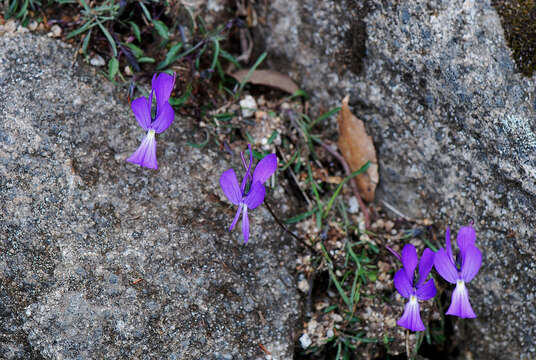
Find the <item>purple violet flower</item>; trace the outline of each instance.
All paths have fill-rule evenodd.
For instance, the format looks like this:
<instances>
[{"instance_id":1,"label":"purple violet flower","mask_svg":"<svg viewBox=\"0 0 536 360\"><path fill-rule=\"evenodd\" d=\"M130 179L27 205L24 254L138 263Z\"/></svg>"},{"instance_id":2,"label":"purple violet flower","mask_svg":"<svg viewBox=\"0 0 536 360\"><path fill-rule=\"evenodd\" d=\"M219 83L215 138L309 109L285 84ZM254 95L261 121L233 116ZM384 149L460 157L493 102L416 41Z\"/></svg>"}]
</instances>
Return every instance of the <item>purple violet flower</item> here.
<instances>
[{"instance_id":1,"label":"purple violet flower","mask_svg":"<svg viewBox=\"0 0 536 360\"><path fill-rule=\"evenodd\" d=\"M264 157L257 165L252 176L250 175L253 158L253 154L250 143L248 146L250 157L249 164L247 168L242 154L243 163L247 170L240 187L234 170L230 169L222 173L220 180L221 187L225 195L231 203L239 206L231 225L229 231L232 231L243 211L242 224L242 231L244 239L244 243L248 243L249 233L249 228L248 209L254 209L260 205L264 200L265 194L265 189L264 184L268 179L277 169L277 158L275 154L270 154ZM250 183L249 191L246 192L246 184Z\"/></svg>"},{"instance_id":2,"label":"purple violet flower","mask_svg":"<svg viewBox=\"0 0 536 360\"><path fill-rule=\"evenodd\" d=\"M438 250L435 257L434 264L437 272L448 282L456 285L454 292L453 291L450 307L445 314L457 316L461 318L477 318L473 310L469 301L468 291L465 284L473 279L478 272L482 261L482 255L479 249L475 246L476 236L476 232L472 226L461 227L457 235L457 243L460 250L455 262L452 250L450 238L450 228L447 226L446 237L446 249L442 248Z\"/></svg>"},{"instance_id":3,"label":"purple violet flower","mask_svg":"<svg viewBox=\"0 0 536 360\"><path fill-rule=\"evenodd\" d=\"M175 83L175 74L172 76L165 73L161 73L157 76L155 73L152 80L152 89L149 98L143 97L138 98L132 101L131 107L139 124L147 133L138 149L127 159L127 161L142 166L153 169L158 169L156 154L156 146L155 133L162 133L170 126L174 119L174 111L169 103L169 99ZM153 117L152 115L153 93L156 98L156 111Z\"/></svg>"},{"instance_id":4,"label":"purple violet flower","mask_svg":"<svg viewBox=\"0 0 536 360\"><path fill-rule=\"evenodd\" d=\"M400 257L395 251L390 250L403 263L403 268L396 272L394 278L394 283L395 287L402 297L410 300L406 303L404 313L397 323L398 325L403 327L412 331L424 331L425 327L420 316L420 309L418 300L423 301L433 298L436 294L435 284L433 279L426 280L434 264L434 252L427 248L422 254L418 269L418 276L416 280L414 274L418 261L417 251L414 246L410 244L406 244L403 249Z\"/></svg>"}]
</instances>

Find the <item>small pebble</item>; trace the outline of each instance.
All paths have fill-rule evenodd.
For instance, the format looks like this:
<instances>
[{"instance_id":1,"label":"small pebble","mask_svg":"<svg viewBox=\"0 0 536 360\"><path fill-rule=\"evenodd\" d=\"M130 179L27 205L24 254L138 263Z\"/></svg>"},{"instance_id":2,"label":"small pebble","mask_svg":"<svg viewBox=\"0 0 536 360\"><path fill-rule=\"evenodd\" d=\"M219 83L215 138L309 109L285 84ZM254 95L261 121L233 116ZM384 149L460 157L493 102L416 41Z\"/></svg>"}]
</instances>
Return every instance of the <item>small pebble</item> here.
<instances>
[{"instance_id":1,"label":"small pebble","mask_svg":"<svg viewBox=\"0 0 536 360\"><path fill-rule=\"evenodd\" d=\"M307 280L308 279L303 279L299 281L298 282L298 286L299 290L305 294L306 294L309 292L310 288L309 283Z\"/></svg>"},{"instance_id":2,"label":"small pebble","mask_svg":"<svg viewBox=\"0 0 536 360\"><path fill-rule=\"evenodd\" d=\"M28 24L28 29L31 31L35 31L37 29L38 25L39 25L37 21L33 20Z\"/></svg>"},{"instance_id":3,"label":"small pebble","mask_svg":"<svg viewBox=\"0 0 536 360\"><path fill-rule=\"evenodd\" d=\"M299 339L301 346L303 349L307 349L312 343L312 342L308 334L303 334Z\"/></svg>"},{"instance_id":4,"label":"small pebble","mask_svg":"<svg viewBox=\"0 0 536 360\"><path fill-rule=\"evenodd\" d=\"M246 118L250 117L254 115L256 110L257 110L257 105L255 99L250 95L246 95L239 103L241 108L243 117L247 117Z\"/></svg>"},{"instance_id":5,"label":"small pebble","mask_svg":"<svg viewBox=\"0 0 536 360\"><path fill-rule=\"evenodd\" d=\"M336 313L332 313L331 318L332 316L333 321L337 323L340 322L344 321L343 320L342 316Z\"/></svg>"},{"instance_id":6,"label":"small pebble","mask_svg":"<svg viewBox=\"0 0 536 360\"><path fill-rule=\"evenodd\" d=\"M12 20L8 20L5 25L6 32L10 32L11 33L15 32L18 26L18 23L14 20L10 19Z\"/></svg>"},{"instance_id":7,"label":"small pebble","mask_svg":"<svg viewBox=\"0 0 536 360\"><path fill-rule=\"evenodd\" d=\"M62 30L60 26L56 24L51 27L51 31L47 34L47 36L55 38L57 38L61 37L62 31Z\"/></svg>"},{"instance_id":8,"label":"small pebble","mask_svg":"<svg viewBox=\"0 0 536 360\"><path fill-rule=\"evenodd\" d=\"M351 196L348 202L349 207L348 210L349 213L354 214L358 213L359 209L359 204L357 199L355 196Z\"/></svg>"},{"instance_id":9,"label":"small pebble","mask_svg":"<svg viewBox=\"0 0 536 360\"><path fill-rule=\"evenodd\" d=\"M95 55L95 56L91 58L90 63L93 66L100 67L105 65L105 62L103 58L99 55Z\"/></svg>"},{"instance_id":10,"label":"small pebble","mask_svg":"<svg viewBox=\"0 0 536 360\"><path fill-rule=\"evenodd\" d=\"M4 24L6 25L0 25L0 34L3 33L14 33L16 30L18 25L17 22L12 19L10 19Z\"/></svg>"}]
</instances>

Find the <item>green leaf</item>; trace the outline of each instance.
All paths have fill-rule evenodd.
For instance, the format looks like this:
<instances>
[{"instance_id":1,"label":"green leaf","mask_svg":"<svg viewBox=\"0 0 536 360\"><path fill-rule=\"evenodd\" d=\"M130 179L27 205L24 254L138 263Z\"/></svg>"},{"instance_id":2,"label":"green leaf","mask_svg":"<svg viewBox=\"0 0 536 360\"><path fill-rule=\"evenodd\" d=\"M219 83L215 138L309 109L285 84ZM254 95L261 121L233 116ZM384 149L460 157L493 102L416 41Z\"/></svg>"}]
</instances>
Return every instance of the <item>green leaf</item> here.
<instances>
[{"instance_id":1,"label":"green leaf","mask_svg":"<svg viewBox=\"0 0 536 360\"><path fill-rule=\"evenodd\" d=\"M225 112L227 113L222 113L214 115L214 118L220 121L228 121L232 120L235 115L234 113L230 112Z\"/></svg>"},{"instance_id":2,"label":"green leaf","mask_svg":"<svg viewBox=\"0 0 536 360\"><path fill-rule=\"evenodd\" d=\"M219 53L220 57L221 57L228 61L232 63L239 69L242 68L236 59L236 58L226 51L222 49L220 49Z\"/></svg>"},{"instance_id":3,"label":"green leaf","mask_svg":"<svg viewBox=\"0 0 536 360\"><path fill-rule=\"evenodd\" d=\"M9 7L8 9L6 18L12 17L10 16L17 10L19 2L17 1L13 1Z\"/></svg>"},{"instance_id":4,"label":"green leaf","mask_svg":"<svg viewBox=\"0 0 536 360\"><path fill-rule=\"evenodd\" d=\"M124 45L130 49L135 57L138 58L139 58L143 57L144 53L142 49L135 45L131 43L123 43L123 45Z\"/></svg>"},{"instance_id":5,"label":"green leaf","mask_svg":"<svg viewBox=\"0 0 536 360\"><path fill-rule=\"evenodd\" d=\"M423 240L428 247L433 251L436 252L438 251L437 247L432 244L428 239L424 238Z\"/></svg>"},{"instance_id":6,"label":"green leaf","mask_svg":"<svg viewBox=\"0 0 536 360\"><path fill-rule=\"evenodd\" d=\"M352 304L350 300L341 285L332 269L333 265L331 260L325 248L322 243L320 243L322 252L324 256L328 262L328 266L327 266L330 277L338 291L341 297L347 306L350 308L352 307Z\"/></svg>"},{"instance_id":7,"label":"green leaf","mask_svg":"<svg viewBox=\"0 0 536 360\"><path fill-rule=\"evenodd\" d=\"M277 137L278 133L276 130L274 130L271 135L267 141L267 144L271 144Z\"/></svg>"},{"instance_id":8,"label":"green leaf","mask_svg":"<svg viewBox=\"0 0 536 360\"><path fill-rule=\"evenodd\" d=\"M341 107L337 107L333 109L332 109L326 113L325 113L321 115L310 123L308 126L309 131L311 129L317 124L327 119L333 115L337 114L341 109Z\"/></svg>"},{"instance_id":9,"label":"green leaf","mask_svg":"<svg viewBox=\"0 0 536 360\"><path fill-rule=\"evenodd\" d=\"M109 79L112 80L113 80L118 72L119 68L119 61L114 57L115 58L111 58L108 64Z\"/></svg>"},{"instance_id":10,"label":"green leaf","mask_svg":"<svg viewBox=\"0 0 536 360\"><path fill-rule=\"evenodd\" d=\"M129 21L129 23L131 26L133 32L135 36L139 43L140 41L141 43L141 32L139 26L135 23L131 21Z\"/></svg>"},{"instance_id":11,"label":"green leaf","mask_svg":"<svg viewBox=\"0 0 536 360\"><path fill-rule=\"evenodd\" d=\"M300 150L298 148L294 153L289 161L282 167L281 172L285 171L297 158L300 154Z\"/></svg>"},{"instance_id":12,"label":"green leaf","mask_svg":"<svg viewBox=\"0 0 536 360\"><path fill-rule=\"evenodd\" d=\"M138 59L137 58L138 63L155 63L155 59L151 57L142 57Z\"/></svg>"},{"instance_id":13,"label":"green leaf","mask_svg":"<svg viewBox=\"0 0 536 360\"><path fill-rule=\"evenodd\" d=\"M80 2L81 2L83 6L85 11L89 13L91 12L91 10L85 1L86 0L80 0Z\"/></svg>"},{"instance_id":14,"label":"green leaf","mask_svg":"<svg viewBox=\"0 0 536 360\"><path fill-rule=\"evenodd\" d=\"M92 29L91 31L90 29L89 31L86 35L83 41L82 48L82 50L83 54L87 54L87 50L91 36Z\"/></svg>"},{"instance_id":15,"label":"green leaf","mask_svg":"<svg viewBox=\"0 0 536 360\"><path fill-rule=\"evenodd\" d=\"M162 21L158 20L153 20L152 22L154 26L154 27L159 35L161 37L166 40L170 39L169 38L169 30L168 28Z\"/></svg>"},{"instance_id":16,"label":"green leaf","mask_svg":"<svg viewBox=\"0 0 536 360\"><path fill-rule=\"evenodd\" d=\"M326 217L330 210L332 206L335 199L338 195L342 189L343 185L347 183L349 180L358 175L366 171L370 165L370 161L366 161L368 162L359 169L352 173L343 180L338 186L336 190L330 199L324 210L323 215L324 219Z\"/></svg>"},{"instance_id":17,"label":"green leaf","mask_svg":"<svg viewBox=\"0 0 536 360\"><path fill-rule=\"evenodd\" d=\"M148 10L145 5L142 1L139 1L138 3L142 9L142 10L148 21L152 21L152 18Z\"/></svg>"},{"instance_id":18,"label":"green leaf","mask_svg":"<svg viewBox=\"0 0 536 360\"><path fill-rule=\"evenodd\" d=\"M175 61L176 61L178 57L177 54L183 45L183 43L181 42L176 44L171 47L166 55L165 59L159 64L158 65L156 69L159 70L163 69L167 67Z\"/></svg>"},{"instance_id":19,"label":"green leaf","mask_svg":"<svg viewBox=\"0 0 536 360\"><path fill-rule=\"evenodd\" d=\"M338 305L332 305L330 306L329 306L323 310L324 313L328 313L338 308Z\"/></svg>"},{"instance_id":20,"label":"green leaf","mask_svg":"<svg viewBox=\"0 0 536 360\"><path fill-rule=\"evenodd\" d=\"M214 70L218 61L220 51L220 47L219 40L217 39L213 39L214 49L213 59L210 68L212 70Z\"/></svg>"},{"instance_id":21,"label":"green leaf","mask_svg":"<svg viewBox=\"0 0 536 360\"><path fill-rule=\"evenodd\" d=\"M309 95L303 90L301 89L299 89L296 91L290 96L286 98L285 97L285 101L289 101L299 97L303 97L306 101L307 100L309 99Z\"/></svg>"},{"instance_id":22,"label":"green leaf","mask_svg":"<svg viewBox=\"0 0 536 360\"><path fill-rule=\"evenodd\" d=\"M188 84L187 89L184 95L179 98L170 98L169 101L170 105L175 106L180 106L186 102L189 98L191 94L191 90L192 90L191 84Z\"/></svg>"},{"instance_id":23,"label":"green leaf","mask_svg":"<svg viewBox=\"0 0 536 360\"><path fill-rule=\"evenodd\" d=\"M259 57L255 63L252 67L248 72L246 76L242 81L240 84L239 90L237 91L236 98L240 96L245 85L249 80L253 73L266 57L267 56L267 52L263 52Z\"/></svg>"},{"instance_id":24,"label":"green leaf","mask_svg":"<svg viewBox=\"0 0 536 360\"><path fill-rule=\"evenodd\" d=\"M20 10L16 15L15 17L17 18L26 17L27 13L28 3L29 5L29 0L25 0Z\"/></svg>"},{"instance_id":25,"label":"green leaf","mask_svg":"<svg viewBox=\"0 0 536 360\"><path fill-rule=\"evenodd\" d=\"M94 19L91 19L91 20L87 22L79 28L71 32L67 35L66 39L69 39L78 35L86 31L94 26L95 26Z\"/></svg>"},{"instance_id":26,"label":"green leaf","mask_svg":"<svg viewBox=\"0 0 536 360\"><path fill-rule=\"evenodd\" d=\"M113 38L107 29L103 26L101 22L97 19L96 21L100 28L103 33L107 39L112 49L113 55L115 57L117 57L117 48L115 42Z\"/></svg>"},{"instance_id":27,"label":"green leaf","mask_svg":"<svg viewBox=\"0 0 536 360\"><path fill-rule=\"evenodd\" d=\"M286 225L287 224L297 223L304 219L309 217L315 213L316 209L315 207L314 209L309 211L305 213L303 213L293 217L286 220L285 221Z\"/></svg>"}]
</instances>

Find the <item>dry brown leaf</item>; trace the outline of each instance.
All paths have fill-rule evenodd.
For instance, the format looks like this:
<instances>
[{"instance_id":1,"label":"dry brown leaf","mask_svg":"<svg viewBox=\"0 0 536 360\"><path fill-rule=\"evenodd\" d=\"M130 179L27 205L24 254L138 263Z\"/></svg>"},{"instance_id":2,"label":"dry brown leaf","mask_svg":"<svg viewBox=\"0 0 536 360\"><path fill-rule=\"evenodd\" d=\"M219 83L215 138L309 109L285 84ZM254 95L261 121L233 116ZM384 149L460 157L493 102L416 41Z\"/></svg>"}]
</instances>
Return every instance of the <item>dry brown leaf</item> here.
<instances>
[{"instance_id":1,"label":"dry brown leaf","mask_svg":"<svg viewBox=\"0 0 536 360\"><path fill-rule=\"evenodd\" d=\"M262 85L271 87L279 89L292 94L293 94L300 89L293 80L288 76L275 71L269 70L254 70L248 81L248 82L257 85ZM249 71L248 69L243 69L231 74L230 75L234 78L241 83L246 77Z\"/></svg>"},{"instance_id":2,"label":"dry brown leaf","mask_svg":"<svg viewBox=\"0 0 536 360\"><path fill-rule=\"evenodd\" d=\"M359 169L368 161L371 163L366 172L355 177L360 194L365 201L370 202L374 200L376 186L379 182L378 165L375 148L372 139L367 133L363 122L353 115L348 107L349 95L343 99L341 110L338 117L339 132L340 134L338 144L340 150L351 170L353 172Z\"/></svg>"}]
</instances>

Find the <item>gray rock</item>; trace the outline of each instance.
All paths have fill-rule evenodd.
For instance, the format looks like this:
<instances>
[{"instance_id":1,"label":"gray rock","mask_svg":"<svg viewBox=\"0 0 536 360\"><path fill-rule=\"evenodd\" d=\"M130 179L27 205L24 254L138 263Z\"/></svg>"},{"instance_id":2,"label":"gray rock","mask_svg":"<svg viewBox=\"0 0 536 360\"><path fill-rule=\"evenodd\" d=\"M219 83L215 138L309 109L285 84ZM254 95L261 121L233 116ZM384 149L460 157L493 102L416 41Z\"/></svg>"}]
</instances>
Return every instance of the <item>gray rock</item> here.
<instances>
[{"instance_id":1,"label":"gray rock","mask_svg":"<svg viewBox=\"0 0 536 360\"><path fill-rule=\"evenodd\" d=\"M219 152L209 149L199 150L186 146L186 141L194 141L195 124L177 117L170 129L158 137L159 171L143 169L124 161L138 146L143 134L126 102L126 92L116 92L111 84L89 67L72 64L74 49L57 41L31 35L0 36L0 232L0 358L17 359L248 359L265 358L258 344L262 344L278 359L292 358L297 308L297 294L291 270L295 256L294 246L282 234L263 206L252 212L252 238L247 246L242 245L240 231L227 232L234 213L219 188L219 174L231 165ZM281 205L286 203L280 192L271 191Z\"/></svg>"},{"instance_id":2,"label":"gray rock","mask_svg":"<svg viewBox=\"0 0 536 360\"><path fill-rule=\"evenodd\" d=\"M484 262L480 273L469 285L471 299L478 316L476 320L465 321L469 331L460 339L463 353L471 352L474 359L527 359L536 357L536 314L534 310L536 291L536 216L536 152L534 80L517 73L503 34L499 17L488 1L421 0L417 1L352 1L275 0L271 7L265 32L261 34L271 55L271 67L289 70L313 96L315 104L336 105L349 92L353 101L353 110L365 123L376 144L380 159L381 184L376 200L411 218L429 217L441 225L454 224L454 230L474 218ZM336 127L333 121L323 135L336 137Z\"/></svg>"}]
</instances>

